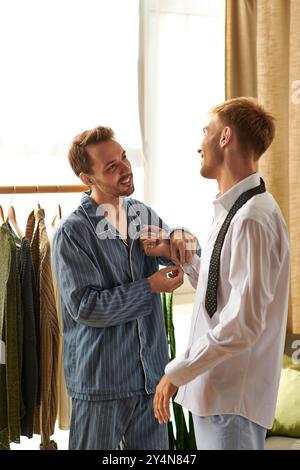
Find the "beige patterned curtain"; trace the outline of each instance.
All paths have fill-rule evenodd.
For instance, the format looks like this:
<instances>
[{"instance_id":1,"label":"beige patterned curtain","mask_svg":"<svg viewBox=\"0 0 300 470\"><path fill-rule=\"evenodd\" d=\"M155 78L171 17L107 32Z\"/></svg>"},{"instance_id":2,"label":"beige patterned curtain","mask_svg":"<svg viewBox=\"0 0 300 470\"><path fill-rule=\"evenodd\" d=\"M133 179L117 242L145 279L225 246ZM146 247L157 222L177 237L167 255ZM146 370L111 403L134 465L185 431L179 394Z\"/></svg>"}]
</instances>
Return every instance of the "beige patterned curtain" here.
<instances>
[{"instance_id":1,"label":"beige patterned curtain","mask_svg":"<svg viewBox=\"0 0 300 470\"><path fill-rule=\"evenodd\" d=\"M257 96L257 71L256 48L256 27L257 5L257 0L228 0L226 6L226 22L225 26L226 36L225 63L225 78L226 96L229 98L239 96Z\"/></svg>"},{"instance_id":2,"label":"beige patterned curtain","mask_svg":"<svg viewBox=\"0 0 300 470\"><path fill-rule=\"evenodd\" d=\"M288 332L300 333L300 27L300 0L227 0L226 9L226 97L245 96L255 96L276 116L276 139L260 162L259 170L266 182L268 188L278 202L288 224L291 243L291 282Z\"/></svg>"}]
</instances>

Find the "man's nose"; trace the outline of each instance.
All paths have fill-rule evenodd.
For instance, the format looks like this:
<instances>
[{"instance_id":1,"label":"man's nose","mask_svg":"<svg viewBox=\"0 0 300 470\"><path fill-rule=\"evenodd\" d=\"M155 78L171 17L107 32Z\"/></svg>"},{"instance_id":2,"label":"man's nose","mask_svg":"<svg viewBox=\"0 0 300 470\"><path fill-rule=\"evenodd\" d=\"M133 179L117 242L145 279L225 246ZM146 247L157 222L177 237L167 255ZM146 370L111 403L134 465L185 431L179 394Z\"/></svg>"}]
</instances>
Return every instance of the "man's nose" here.
<instances>
[{"instance_id":1,"label":"man's nose","mask_svg":"<svg viewBox=\"0 0 300 470\"><path fill-rule=\"evenodd\" d=\"M125 161L121 161L121 168L120 166L121 172L125 173L128 172L128 169L132 170L131 169L131 164L129 160L127 158Z\"/></svg>"}]
</instances>

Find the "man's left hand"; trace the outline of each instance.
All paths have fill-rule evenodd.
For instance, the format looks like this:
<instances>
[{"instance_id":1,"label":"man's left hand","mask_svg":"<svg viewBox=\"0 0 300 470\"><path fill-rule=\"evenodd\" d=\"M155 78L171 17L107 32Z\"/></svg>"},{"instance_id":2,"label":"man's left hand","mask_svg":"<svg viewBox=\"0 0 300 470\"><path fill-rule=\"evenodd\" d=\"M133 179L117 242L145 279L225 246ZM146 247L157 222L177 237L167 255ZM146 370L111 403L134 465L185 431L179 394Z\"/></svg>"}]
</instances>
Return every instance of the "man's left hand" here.
<instances>
[{"instance_id":1,"label":"man's left hand","mask_svg":"<svg viewBox=\"0 0 300 470\"><path fill-rule=\"evenodd\" d=\"M166 375L164 375L158 385L157 385L153 404L155 417L159 422L160 424L167 423L170 418L170 399L177 391L178 387L172 384Z\"/></svg>"}]
</instances>

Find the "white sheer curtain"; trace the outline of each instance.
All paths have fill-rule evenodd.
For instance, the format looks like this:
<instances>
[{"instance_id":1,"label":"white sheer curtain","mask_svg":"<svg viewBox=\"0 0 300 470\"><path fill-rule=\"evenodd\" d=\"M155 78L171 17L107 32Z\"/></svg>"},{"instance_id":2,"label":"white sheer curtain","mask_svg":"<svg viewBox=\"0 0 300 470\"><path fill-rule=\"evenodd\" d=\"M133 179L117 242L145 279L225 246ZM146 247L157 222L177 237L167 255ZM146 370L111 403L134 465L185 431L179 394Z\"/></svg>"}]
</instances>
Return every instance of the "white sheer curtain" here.
<instances>
[{"instance_id":1,"label":"white sheer curtain","mask_svg":"<svg viewBox=\"0 0 300 470\"><path fill-rule=\"evenodd\" d=\"M141 26L143 45L140 51L142 68L140 72L143 82L140 107L143 114L144 146L146 161L145 195L147 200L170 225L186 225L197 234L201 243L205 242L212 215L212 200L217 191L216 184L199 177L200 159L197 153L202 137L202 130L207 112L211 107L224 99L224 24L225 2L221 0L141 0Z\"/></svg>"},{"instance_id":2,"label":"white sheer curtain","mask_svg":"<svg viewBox=\"0 0 300 470\"><path fill-rule=\"evenodd\" d=\"M136 197L143 197L143 174L137 91L138 29L138 0L0 0L0 59L1 63L0 86L0 185L13 185L70 184L79 182L69 167L67 160L67 148L73 136L84 130L101 124L112 127L136 167ZM14 196L16 208L28 197ZM6 205L2 195L0 204ZM57 198L52 195L51 200L55 202ZM40 196L42 203L46 196ZM68 196L60 196L64 201Z\"/></svg>"}]
</instances>

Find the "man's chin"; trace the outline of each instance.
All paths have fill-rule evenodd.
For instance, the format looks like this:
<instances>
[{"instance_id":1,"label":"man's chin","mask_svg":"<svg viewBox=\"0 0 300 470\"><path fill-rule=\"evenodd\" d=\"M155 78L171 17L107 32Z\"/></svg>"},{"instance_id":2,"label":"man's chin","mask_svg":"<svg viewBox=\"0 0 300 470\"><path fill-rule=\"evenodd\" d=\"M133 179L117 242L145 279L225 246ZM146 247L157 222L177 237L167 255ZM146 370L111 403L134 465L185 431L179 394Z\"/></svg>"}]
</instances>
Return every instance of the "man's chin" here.
<instances>
[{"instance_id":1,"label":"man's chin","mask_svg":"<svg viewBox=\"0 0 300 470\"><path fill-rule=\"evenodd\" d=\"M202 177L206 177L206 172L204 167L202 166L200 169L200 174Z\"/></svg>"},{"instance_id":2,"label":"man's chin","mask_svg":"<svg viewBox=\"0 0 300 470\"><path fill-rule=\"evenodd\" d=\"M129 188L125 190L125 189L120 191L120 196L129 196L133 193L135 189L133 183Z\"/></svg>"},{"instance_id":3,"label":"man's chin","mask_svg":"<svg viewBox=\"0 0 300 470\"><path fill-rule=\"evenodd\" d=\"M203 164L202 165L200 169L200 175L205 178L212 179L215 177L213 175L211 169Z\"/></svg>"}]
</instances>

